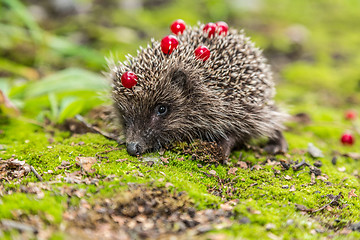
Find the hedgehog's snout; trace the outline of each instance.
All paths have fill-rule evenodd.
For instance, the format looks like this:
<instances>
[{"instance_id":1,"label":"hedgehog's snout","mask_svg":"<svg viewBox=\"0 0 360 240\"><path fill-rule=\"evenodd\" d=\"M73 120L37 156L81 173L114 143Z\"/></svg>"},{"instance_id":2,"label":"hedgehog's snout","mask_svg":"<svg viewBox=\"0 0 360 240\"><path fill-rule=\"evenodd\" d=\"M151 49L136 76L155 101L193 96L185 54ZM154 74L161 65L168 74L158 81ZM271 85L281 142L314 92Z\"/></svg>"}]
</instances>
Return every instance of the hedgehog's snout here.
<instances>
[{"instance_id":1,"label":"hedgehog's snout","mask_svg":"<svg viewBox=\"0 0 360 240\"><path fill-rule=\"evenodd\" d=\"M127 143L127 151L130 155L135 156L141 155L143 150L140 144L138 143L140 142L131 142Z\"/></svg>"}]
</instances>

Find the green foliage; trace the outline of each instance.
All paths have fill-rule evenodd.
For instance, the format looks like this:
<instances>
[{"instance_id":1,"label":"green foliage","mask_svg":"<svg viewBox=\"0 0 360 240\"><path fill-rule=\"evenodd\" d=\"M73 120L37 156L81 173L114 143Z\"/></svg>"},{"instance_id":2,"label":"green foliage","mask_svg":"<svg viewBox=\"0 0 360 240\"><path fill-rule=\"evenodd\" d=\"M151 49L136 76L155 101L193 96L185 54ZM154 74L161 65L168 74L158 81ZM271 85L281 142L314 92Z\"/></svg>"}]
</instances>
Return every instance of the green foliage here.
<instances>
[{"instance_id":1,"label":"green foliage","mask_svg":"<svg viewBox=\"0 0 360 240\"><path fill-rule=\"evenodd\" d=\"M109 86L106 80L100 75L82 69L71 68L63 70L44 78L40 81L28 82L12 88L8 93L9 98L20 107L22 107L29 117L37 116L38 120L41 120L46 117L56 123L61 123L67 118L73 117L77 114L83 113L96 106L104 103L108 101L106 96L109 91Z\"/></svg>"}]
</instances>

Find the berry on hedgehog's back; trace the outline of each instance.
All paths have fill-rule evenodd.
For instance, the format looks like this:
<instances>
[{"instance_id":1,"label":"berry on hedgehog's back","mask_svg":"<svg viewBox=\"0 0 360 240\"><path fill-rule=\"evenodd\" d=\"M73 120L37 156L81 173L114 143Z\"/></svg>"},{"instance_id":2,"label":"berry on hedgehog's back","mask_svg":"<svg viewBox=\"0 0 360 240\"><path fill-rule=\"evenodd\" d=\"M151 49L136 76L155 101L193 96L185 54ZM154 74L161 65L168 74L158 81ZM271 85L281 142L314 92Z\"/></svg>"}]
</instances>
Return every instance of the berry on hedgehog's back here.
<instances>
[{"instance_id":1,"label":"berry on hedgehog's back","mask_svg":"<svg viewBox=\"0 0 360 240\"><path fill-rule=\"evenodd\" d=\"M160 42L154 40L145 48L140 48L136 57L128 56L126 62L111 66L113 85L113 97L126 135L128 152L133 155L138 155L144 152L158 149L174 141L191 141L196 138L211 141L216 141L223 149L225 157L229 154L231 149L235 146L243 143L254 137L266 136L270 138L270 143L273 152L286 151L286 143L283 139L281 132L286 114L278 111L272 99L275 92L270 68L260 50L245 36L243 31L228 28L227 24L223 22L205 25L201 24L193 28L185 25L184 21L175 21L174 24L181 23L181 31L176 31L177 36L167 36ZM133 72L137 78L136 85L129 88L121 84L121 77L129 71Z\"/></svg>"}]
</instances>

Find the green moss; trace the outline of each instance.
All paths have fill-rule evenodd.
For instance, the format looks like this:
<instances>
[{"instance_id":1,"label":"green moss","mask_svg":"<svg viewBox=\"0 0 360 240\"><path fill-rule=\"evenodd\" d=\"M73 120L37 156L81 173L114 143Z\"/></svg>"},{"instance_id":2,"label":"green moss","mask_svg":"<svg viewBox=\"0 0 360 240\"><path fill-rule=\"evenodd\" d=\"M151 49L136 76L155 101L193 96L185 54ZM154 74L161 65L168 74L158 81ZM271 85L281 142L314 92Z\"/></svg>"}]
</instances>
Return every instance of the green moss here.
<instances>
[{"instance_id":1,"label":"green moss","mask_svg":"<svg viewBox=\"0 0 360 240\"><path fill-rule=\"evenodd\" d=\"M100 181L98 186L92 185L77 184L75 188L82 188L91 195L87 198L91 203L100 197L110 197L127 188L126 183L154 183L159 186L163 186L170 181L178 191L186 191L198 209L220 206L221 198L208 193L209 189L216 188L224 193L230 188L237 189L223 196L228 199L240 199L235 209L237 214L236 221L244 217L250 220L249 224L235 224L224 232L234 237L252 238L255 230L258 237L268 239L270 233L285 238L295 237L303 239L312 239L314 231L324 224L340 227L346 226L358 220L360 206L356 198L348 198L347 194L353 189L358 189L359 179L351 175L358 162L346 157L338 157L336 167L331 164L331 156L333 149L343 151L356 150L356 146L350 148L339 145L338 138L342 128L330 128L333 121L345 126L348 122L335 115L336 111L320 108L320 112L312 113L313 123L306 126L296 125L295 128L285 134L290 146L291 159L296 160L304 159L311 164L315 161L310 156L297 153L298 150L306 149L309 142L313 142L324 151L325 157L320 159L323 163L322 172L327 175L332 185L316 179L316 185L309 185L311 178L307 169L296 172L291 169L283 171L280 166L262 165L262 169L238 169L235 175L228 175L229 166L206 165L202 168L197 167L198 162L172 152L166 152L163 157L168 159L168 163L162 163L158 154L149 154L140 159L128 156L123 146L120 150L110 151L118 147L116 143L96 134L88 134L69 137L66 133L56 131L51 134L32 124L16 120L9 121L2 135L9 147L3 155L5 159L13 156L32 165L41 173L52 169L54 174L43 174L45 181L53 180L56 175L81 170L74 164L77 156L98 157L99 161L93 166L95 172L89 175L109 176L116 175L112 181ZM57 194L45 191L45 197L39 200L33 195L18 193L2 196L0 206L1 218L14 218L13 211L20 208L23 213L39 215L51 224L57 224L61 222L65 199ZM311 216L304 216L296 209L295 204L300 204L310 208L317 209L331 201L325 196L329 194L337 195L340 191L344 194L340 204L347 204L347 208L341 209L334 208L331 212L323 210ZM242 160L254 165L266 161L266 156L255 157L255 153L251 151L241 151ZM63 160L75 165L66 171L56 168ZM17 191L19 185L6 183L5 188ZM22 183L38 181L31 173ZM78 206L80 199L75 197L70 200L71 205ZM240 154L236 151L231 158L234 165ZM150 167L145 160L150 158L157 162ZM214 170L217 177L206 175L210 170ZM346 172L338 171L337 166L345 166ZM282 187L285 185L294 186L295 191ZM266 229L268 223L274 224L271 229ZM326 231L322 236L331 235L331 231ZM19 129L23 129L20 134L13 134ZM284 175L291 176L290 180L285 180ZM47 139L51 137L55 140L50 143ZM276 170L280 170L281 174L274 175ZM61 233L53 236L63 238ZM11 143L7 139L17 139ZM128 159L122 162L117 159ZM66 185L60 182L59 187ZM283 159L283 155L276 158ZM351 233L354 237L358 233ZM223 183L218 179L224 179ZM74 187L71 183L68 187ZM291 220L291 224L286 223Z\"/></svg>"},{"instance_id":2,"label":"green moss","mask_svg":"<svg viewBox=\"0 0 360 240\"><path fill-rule=\"evenodd\" d=\"M61 223L62 219L63 210L64 210L63 206L65 202L66 198L62 196L57 196L50 193L45 193L44 197L40 199L33 195L22 193L15 193L10 195L6 195L0 198L1 202L0 207L0 219L12 219L21 214L33 215L37 215L45 221L53 224L57 224Z\"/></svg>"}]
</instances>

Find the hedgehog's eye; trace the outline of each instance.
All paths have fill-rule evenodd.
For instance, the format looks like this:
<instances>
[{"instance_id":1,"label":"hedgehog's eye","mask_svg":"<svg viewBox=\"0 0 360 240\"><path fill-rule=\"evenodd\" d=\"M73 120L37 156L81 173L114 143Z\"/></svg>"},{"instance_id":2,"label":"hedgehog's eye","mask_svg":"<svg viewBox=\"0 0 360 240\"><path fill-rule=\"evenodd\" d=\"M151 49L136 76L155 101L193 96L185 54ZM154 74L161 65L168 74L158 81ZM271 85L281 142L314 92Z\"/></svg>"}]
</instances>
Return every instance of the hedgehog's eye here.
<instances>
[{"instance_id":1,"label":"hedgehog's eye","mask_svg":"<svg viewBox=\"0 0 360 240\"><path fill-rule=\"evenodd\" d=\"M167 113L168 109L166 106L162 105L158 105L156 108L156 114L159 116L163 116Z\"/></svg>"}]
</instances>

